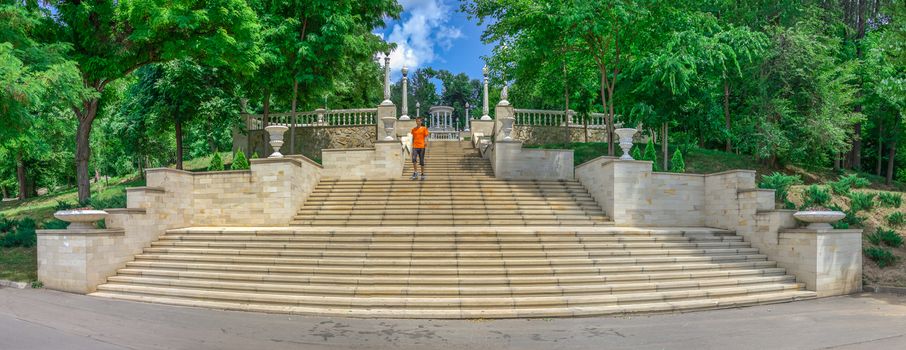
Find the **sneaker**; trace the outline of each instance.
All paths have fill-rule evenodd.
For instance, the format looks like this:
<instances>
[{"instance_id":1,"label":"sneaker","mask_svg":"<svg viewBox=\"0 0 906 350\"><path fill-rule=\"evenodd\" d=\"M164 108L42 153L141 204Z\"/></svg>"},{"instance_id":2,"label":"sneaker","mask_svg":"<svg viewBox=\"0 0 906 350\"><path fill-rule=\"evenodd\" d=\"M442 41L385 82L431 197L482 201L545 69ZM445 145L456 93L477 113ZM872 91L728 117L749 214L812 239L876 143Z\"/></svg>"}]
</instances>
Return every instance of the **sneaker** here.
<instances>
[{"instance_id":1,"label":"sneaker","mask_svg":"<svg viewBox=\"0 0 906 350\"><path fill-rule=\"evenodd\" d=\"M426 175L425 174L421 174L420 180L423 181L426 179Z\"/></svg>"},{"instance_id":2,"label":"sneaker","mask_svg":"<svg viewBox=\"0 0 906 350\"><path fill-rule=\"evenodd\" d=\"M418 177L418 173L416 172L414 172L410 178L410 180L416 180Z\"/></svg>"}]
</instances>

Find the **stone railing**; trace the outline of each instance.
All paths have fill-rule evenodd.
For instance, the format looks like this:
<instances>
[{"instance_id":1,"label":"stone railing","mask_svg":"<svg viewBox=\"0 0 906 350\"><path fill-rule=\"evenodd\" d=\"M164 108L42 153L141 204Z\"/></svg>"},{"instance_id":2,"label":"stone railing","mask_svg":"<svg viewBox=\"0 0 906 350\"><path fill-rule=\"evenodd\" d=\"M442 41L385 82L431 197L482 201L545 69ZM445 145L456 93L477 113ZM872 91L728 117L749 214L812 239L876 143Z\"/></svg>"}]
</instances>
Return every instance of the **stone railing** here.
<instances>
[{"instance_id":1,"label":"stone railing","mask_svg":"<svg viewBox=\"0 0 906 350\"><path fill-rule=\"evenodd\" d=\"M268 115L268 125L280 125L290 127L308 127L331 126L362 126L375 125L377 118L377 108L361 108L359 109L320 109L313 111L297 112L294 118L291 113L273 113ZM250 131L257 130L262 130L264 127L264 115L260 114L246 114L246 129Z\"/></svg>"},{"instance_id":2,"label":"stone railing","mask_svg":"<svg viewBox=\"0 0 906 350\"><path fill-rule=\"evenodd\" d=\"M514 109L515 125L546 126L562 126L573 123L573 118L576 114L575 111L540 110L530 109Z\"/></svg>"}]
</instances>

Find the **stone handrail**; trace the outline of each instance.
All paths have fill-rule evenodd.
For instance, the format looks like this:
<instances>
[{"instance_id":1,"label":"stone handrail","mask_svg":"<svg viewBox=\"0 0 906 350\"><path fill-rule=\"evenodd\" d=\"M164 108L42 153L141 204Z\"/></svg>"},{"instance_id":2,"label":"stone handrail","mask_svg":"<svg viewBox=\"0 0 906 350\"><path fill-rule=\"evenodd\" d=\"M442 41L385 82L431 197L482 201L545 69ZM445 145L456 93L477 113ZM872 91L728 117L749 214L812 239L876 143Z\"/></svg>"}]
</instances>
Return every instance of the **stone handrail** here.
<instances>
[{"instance_id":1,"label":"stone handrail","mask_svg":"<svg viewBox=\"0 0 906 350\"><path fill-rule=\"evenodd\" d=\"M376 125L377 113L377 108L361 108L357 109L318 109L313 111L297 112L294 119L292 113L272 113L268 115L268 125L280 125L290 127L340 126L361 126ZM246 130L262 130L264 127L264 114L246 114Z\"/></svg>"},{"instance_id":2,"label":"stone handrail","mask_svg":"<svg viewBox=\"0 0 906 350\"><path fill-rule=\"evenodd\" d=\"M572 120L575 115L575 111L549 110L523 109L514 109L515 126L516 125L549 126L561 126L572 123Z\"/></svg>"}]
</instances>

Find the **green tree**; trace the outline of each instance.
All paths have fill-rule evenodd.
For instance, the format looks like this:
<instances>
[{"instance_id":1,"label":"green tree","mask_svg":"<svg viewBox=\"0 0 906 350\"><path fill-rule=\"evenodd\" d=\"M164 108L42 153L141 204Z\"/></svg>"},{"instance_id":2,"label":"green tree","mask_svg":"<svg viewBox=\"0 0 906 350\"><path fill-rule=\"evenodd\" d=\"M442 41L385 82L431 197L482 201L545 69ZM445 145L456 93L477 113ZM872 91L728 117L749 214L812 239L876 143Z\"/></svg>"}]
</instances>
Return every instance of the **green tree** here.
<instances>
[{"instance_id":1,"label":"green tree","mask_svg":"<svg viewBox=\"0 0 906 350\"><path fill-rule=\"evenodd\" d=\"M657 154L653 140L649 139L648 143L646 145L644 153L642 160L649 161L653 162L653 171L661 171L661 167L657 160Z\"/></svg>"},{"instance_id":2,"label":"green tree","mask_svg":"<svg viewBox=\"0 0 906 350\"><path fill-rule=\"evenodd\" d=\"M207 170L210 171L222 171L225 169L224 164L219 152L215 152L212 157L211 160L210 164Z\"/></svg>"},{"instance_id":3,"label":"green tree","mask_svg":"<svg viewBox=\"0 0 906 350\"><path fill-rule=\"evenodd\" d=\"M231 164L231 170L246 170L250 168L250 164L243 151L240 148L236 153Z\"/></svg>"},{"instance_id":4,"label":"green tree","mask_svg":"<svg viewBox=\"0 0 906 350\"><path fill-rule=\"evenodd\" d=\"M679 149L676 149L671 159L670 164L670 172L679 173L685 173L685 163L682 154Z\"/></svg>"},{"instance_id":5,"label":"green tree","mask_svg":"<svg viewBox=\"0 0 906 350\"><path fill-rule=\"evenodd\" d=\"M146 65L186 57L197 57L200 61L213 66L228 66L239 72L253 72L259 60L257 48L259 29L255 14L244 0L227 0L215 2L146 0L125 1L97 1L89 4L81 1L62 1L45 4L48 10L42 19L43 37L71 48L67 56L77 62L83 86L94 92L72 106L78 121L75 156L79 198L82 202L90 197L89 184L90 135L100 104L100 95L110 83L126 76Z\"/></svg>"}]
</instances>

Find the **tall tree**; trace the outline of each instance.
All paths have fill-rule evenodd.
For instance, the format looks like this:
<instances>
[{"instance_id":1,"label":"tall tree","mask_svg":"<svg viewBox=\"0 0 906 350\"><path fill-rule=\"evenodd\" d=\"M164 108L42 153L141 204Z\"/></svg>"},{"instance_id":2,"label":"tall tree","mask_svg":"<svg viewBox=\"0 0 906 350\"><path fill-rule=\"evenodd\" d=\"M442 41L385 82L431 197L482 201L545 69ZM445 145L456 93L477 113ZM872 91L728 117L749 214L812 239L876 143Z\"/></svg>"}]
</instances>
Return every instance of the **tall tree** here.
<instances>
[{"instance_id":1,"label":"tall tree","mask_svg":"<svg viewBox=\"0 0 906 350\"><path fill-rule=\"evenodd\" d=\"M201 62L213 66L228 66L239 72L253 72L259 60L257 53L258 24L255 14L244 0L226 0L211 2L184 0L119 0L73 1L61 0L45 4L50 10L43 20L45 40L62 43L72 47L68 57L77 62L84 87L96 93L71 106L78 120L75 158L79 200L90 198L89 181L90 136L100 103L100 96L108 84L129 74L142 66L184 57L195 57Z\"/></svg>"}]
</instances>

